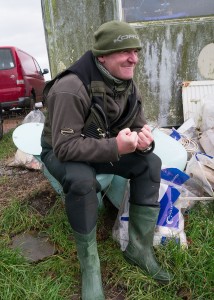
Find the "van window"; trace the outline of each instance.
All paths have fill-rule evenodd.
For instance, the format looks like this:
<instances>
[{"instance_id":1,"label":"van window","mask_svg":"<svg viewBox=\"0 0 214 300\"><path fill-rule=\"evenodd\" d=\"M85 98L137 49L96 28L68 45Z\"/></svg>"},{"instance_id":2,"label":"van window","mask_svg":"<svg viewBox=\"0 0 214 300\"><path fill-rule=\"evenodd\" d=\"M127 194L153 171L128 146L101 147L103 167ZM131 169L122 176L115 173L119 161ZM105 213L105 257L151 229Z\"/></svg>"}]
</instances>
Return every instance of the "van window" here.
<instances>
[{"instance_id":1,"label":"van window","mask_svg":"<svg viewBox=\"0 0 214 300\"><path fill-rule=\"evenodd\" d=\"M37 71L42 74L41 68L40 67L37 61L34 59L34 61Z\"/></svg>"},{"instance_id":2,"label":"van window","mask_svg":"<svg viewBox=\"0 0 214 300\"><path fill-rule=\"evenodd\" d=\"M14 68L15 64L14 63L13 57L10 49L0 49L0 70L4 70Z\"/></svg>"},{"instance_id":3,"label":"van window","mask_svg":"<svg viewBox=\"0 0 214 300\"><path fill-rule=\"evenodd\" d=\"M20 59L21 63L22 61L22 66L25 73L26 74L35 74L36 72L36 70L34 62L32 57L24 52L20 51L18 51L18 55Z\"/></svg>"}]
</instances>

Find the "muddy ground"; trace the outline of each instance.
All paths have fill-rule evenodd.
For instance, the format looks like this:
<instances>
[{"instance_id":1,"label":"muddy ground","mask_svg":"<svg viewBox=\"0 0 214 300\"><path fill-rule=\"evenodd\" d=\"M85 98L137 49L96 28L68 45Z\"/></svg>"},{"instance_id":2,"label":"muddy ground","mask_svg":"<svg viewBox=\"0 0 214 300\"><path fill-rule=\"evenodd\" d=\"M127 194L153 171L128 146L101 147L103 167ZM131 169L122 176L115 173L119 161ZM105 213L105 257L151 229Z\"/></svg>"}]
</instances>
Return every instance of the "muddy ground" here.
<instances>
[{"instance_id":1,"label":"muddy ground","mask_svg":"<svg viewBox=\"0 0 214 300\"><path fill-rule=\"evenodd\" d=\"M17 111L4 112L3 115L3 132L5 133L9 131L10 129L15 128L19 125L20 125L27 113L26 111L20 110L15 110Z\"/></svg>"}]
</instances>

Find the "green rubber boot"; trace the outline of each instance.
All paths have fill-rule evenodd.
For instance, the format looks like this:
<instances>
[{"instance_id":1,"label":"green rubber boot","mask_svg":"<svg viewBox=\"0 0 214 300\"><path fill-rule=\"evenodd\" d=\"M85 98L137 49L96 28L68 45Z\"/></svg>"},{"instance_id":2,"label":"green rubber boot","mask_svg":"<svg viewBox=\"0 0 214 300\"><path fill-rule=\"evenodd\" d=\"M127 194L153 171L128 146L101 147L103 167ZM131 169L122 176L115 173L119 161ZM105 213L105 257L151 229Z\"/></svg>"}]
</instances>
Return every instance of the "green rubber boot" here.
<instances>
[{"instance_id":1,"label":"green rubber boot","mask_svg":"<svg viewBox=\"0 0 214 300\"><path fill-rule=\"evenodd\" d=\"M81 234L73 231L76 243L78 258L80 263L82 278L82 300L103 300L105 299L102 286L100 267L100 263L97 249L96 234L96 227L88 234Z\"/></svg>"},{"instance_id":2,"label":"green rubber boot","mask_svg":"<svg viewBox=\"0 0 214 300\"><path fill-rule=\"evenodd\" d=\"M141 269L154 278L154 279L163 283L168 283L173 277L166 271L164 271L158 263L156 259L153 247L153 240L155 227L159 212L159 207L140 206L131 204L129 211L129 242L127 247L124 253L124 258L131 264L139 266Z\"/></svg>"}]
</instances>

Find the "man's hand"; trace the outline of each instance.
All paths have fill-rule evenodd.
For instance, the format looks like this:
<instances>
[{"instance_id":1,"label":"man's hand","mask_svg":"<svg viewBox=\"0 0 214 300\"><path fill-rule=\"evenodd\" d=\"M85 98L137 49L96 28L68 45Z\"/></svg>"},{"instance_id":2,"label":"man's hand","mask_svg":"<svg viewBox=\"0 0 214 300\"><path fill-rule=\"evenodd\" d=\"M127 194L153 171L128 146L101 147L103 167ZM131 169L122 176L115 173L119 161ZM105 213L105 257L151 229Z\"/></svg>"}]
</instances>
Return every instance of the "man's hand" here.
<instances>
[{"instance_id":1,"label":"man's hand","mask_svg":"<svg viewBox=\"0 0 214 300\"><path fill-rule=\"evenodd\" d=\"M152 135L150 127L146 124L141 130L138 134L138 138L137 147L138 150L142 151L149 147L153 141L154 140Z\"/></svg>"},{"instance_id":2,"label":"man's hand","mask_svg":"<svg viewBox=\"0 0 214 300\"><path fill-rule=\"evenodd\" d=\"M130 153L135 151L138 143L138 137L137 132L133 131L132 133L131 130L129 128L125 128L119 132L116 138L118 149L119 155L126 154Z\"/></svg>"}]
</instances>

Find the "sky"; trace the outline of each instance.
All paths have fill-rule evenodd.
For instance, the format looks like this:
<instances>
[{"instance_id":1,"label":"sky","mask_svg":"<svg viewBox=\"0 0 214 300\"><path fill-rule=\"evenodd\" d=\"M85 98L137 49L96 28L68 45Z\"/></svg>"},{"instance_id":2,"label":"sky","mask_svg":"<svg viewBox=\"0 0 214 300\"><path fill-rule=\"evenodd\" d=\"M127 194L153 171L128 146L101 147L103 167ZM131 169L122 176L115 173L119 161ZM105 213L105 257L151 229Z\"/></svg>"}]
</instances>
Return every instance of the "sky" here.
<instances>
[{"instance_id":1,"label":"sky","mask_svg":"<svg viewBox=\"0 0 214 300\"><path fill-rule=\"evenodd\" d=\"M14 46L19 48L33 56L37 61L42 69L47 68L50 70L46 44L45 37L42 15L41 4L41 0L0 0L0 10L1 14L0 21L0 46ZM45 75L44 74L45 80L51 79L50 73Z\"/></svg>"}]
</instances>

